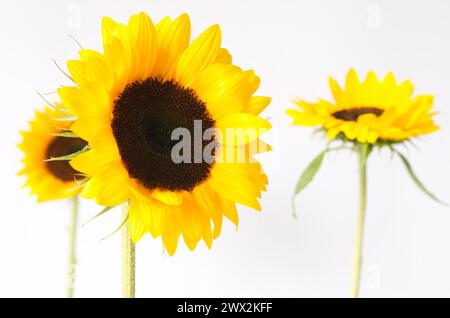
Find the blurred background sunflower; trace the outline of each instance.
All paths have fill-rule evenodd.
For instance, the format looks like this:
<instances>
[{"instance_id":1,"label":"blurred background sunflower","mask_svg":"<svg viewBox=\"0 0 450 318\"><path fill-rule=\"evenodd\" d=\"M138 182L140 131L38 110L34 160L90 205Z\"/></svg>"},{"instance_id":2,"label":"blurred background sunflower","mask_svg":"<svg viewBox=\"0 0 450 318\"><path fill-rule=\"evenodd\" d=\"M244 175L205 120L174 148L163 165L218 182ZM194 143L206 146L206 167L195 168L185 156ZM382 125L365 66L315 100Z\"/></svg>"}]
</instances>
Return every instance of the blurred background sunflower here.
<instances>
[{"instance_id":1,"label":"blurred background sunflower","mask_svg":"<svg viewBox=\"0 0 450 318\"><path fill-rule=\"evenodd\" d=\"M363 241L367 200L367 167L368 159L375 146L381 147L386 146L391 150L392 155L397 155L403 163L412 180L423 192L436 202L443 202L427 189L414 172L411 165L405 155L400 152L397 145L409 141L414 137L431 133L440 128L434 124L433 95L420 95L412 98L413 86L408 80L399 85L391 72L380 82L375 73L370 71L362 83L352 68L348 73L344 89L331 77L329 81L332 93L335 99L334 103L321 99L316 103L309 103L299 99L295 102L301 109L288 109L286 113L294 119L293 125L308 126L320 126L319 130L325 131L327 136L330 141L327 146L305 169L296 185L292 199L293 212L295 217L295 197L309 185L322 165L325 155L332 151L349 150L358 154L359 190L359 206L352 274L352 282L351 297L359 297L361 284ZM332 147L335 140L342 141L340 147ZM347 147L347 142L352 143L351 147Z\"/></svg>"},{"instance_id":2,"label":"blurred background sunflower","mask_svg":"<svg viewBox=\"0 0 450 318\"><path fill-rule=\"evenodd\" d=\"M70 165L67 159L71 155L85 149L87 142L73 135L69 128L72 122L66 118L60 105L54 105L56 108L45 107L43 111L35 111L35 117L30 123L30 130L21 132L22 140L19 146L24 155L22 162L24 167L19 173L27 178L24 186L29 188L32 195L36 196L38 202L71 198L70 222L69 226L68 267L66 274L66 295L69 299L74 296L74 285L77 262L76 253L77 230L78 224L78 195L84 176Z\"/></svg>"},{"instance_id":3,"label":"blurred background sunflower","mask_svg":"<svg viewBox=\"0 0 450 318\"><path fill-rule=\"evenodd\" d=\"M326 131L327 137L331 140L337 137L344 137L348 140L373 144L377 142L400 142L412 137L432 133L440 128L434 124L433 117L436 113L432 110L433 102L433 95L424 95L412 96L414 87L409 80L398 84L394 76L391 72L380 82L373 71L369 71L363 82L359 80L356 72L352 69L348 73L344 89L333 78L329 79L330 86L334 99L334 103L321 99L314 104L300 99L295 101L300 109L290 109L286 111L293 119L293 124L303 126L321 126Z\"/></svg>"},{"instance_id":4,"label":"blurred background sunflower","mask_svg":"<svg viewBox=\"0 0 450 318\"><path fill-rule=\"evenodd\" d=\"M60 135L65 133L72 123L68 121L57 120L62 114L57 110L47 107L42 111L35 111L35 117L30 123L30 129L26 131L21 131L22 140L18 147L23 151L23 167L18 174L27 177L24 186L29 188L31 193L36 196L38 202L42 202L50 200L63 199L71 198L79 193L80 189L78 181L83 179L79 172L71 167L68 160L54 160L49 161L48 159L66 156L79 151L83 149L87 143L81 139L76 137L64 137Z\"/></svg>"}]
</instances>

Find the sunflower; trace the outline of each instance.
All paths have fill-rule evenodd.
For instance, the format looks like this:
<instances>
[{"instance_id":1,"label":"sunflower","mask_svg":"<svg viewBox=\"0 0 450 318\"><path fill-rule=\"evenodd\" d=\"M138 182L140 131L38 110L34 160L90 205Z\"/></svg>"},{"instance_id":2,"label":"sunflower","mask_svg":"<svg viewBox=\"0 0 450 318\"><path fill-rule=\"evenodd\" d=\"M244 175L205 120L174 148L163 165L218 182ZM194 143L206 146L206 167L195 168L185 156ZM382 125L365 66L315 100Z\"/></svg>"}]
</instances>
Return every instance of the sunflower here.
<instances>
[{"instance_id":1,"label":"sunflower","mask_svg":"<svg viewBox=\"0 0 450 318\"><path fill-rule=\"evenodd\" d=\"M393 74L389 73L382 81L378 80L376 75L372 70L368 73L364 81L360 82L355 71L349 70L344 88L341 88L334 78L330 78L329 82L335 103L320 99L317 103L309 103L302 100L294 101L302 110L290 109L286 111L294 120L293 125L310 126L320 126L327 132L327 137L331 140L341 136L348 140L371 144L379 143L393 143L400 142L415 136L432 133L440 128L434 124L433 117L436 113L432 111L433 101L433 95L420 95L412 98L413 86L409 80L398 85Z\"/></svg>"},{"instance_id":2,"label":"sunflower","mask_svg":"<svg viewBox=\"0 0 450 318\"><path fill-rule=\"evenodd\" d=\"M65 156L81 150L86 146L86 142L79 138L56 136L70 127L71 123L67 121L56 120L56 118L61 116L59 111L47 107L42 111L36 111L35 117L30 123L31 130L21 132L22 140L18 147L24 152L24 157L22 161L24 166L18 175L25 175L27 180L24 186L31 188L31 193L37 196L38 202L72 197L78 193L76 180L79 172L72 168L68 161L59 160L55 161L47 161L47 159Z\"/></svg>"},{"instance_id":3,"label":"sunflower","mask_svg":"<svg viewBox=\"0 0 450 318\"><path fill-rule=\"evenodd\" d=\"M136 242L148 232L155 238L161 236L163 244L171 256L175 251L181 235L191 251L202 239L210 249L213 239L218 237L221 231L223 216L238 225L237 202L260 211L258 199L266 188L267 180L261 166L253 156L268 147L251 147L255 144L265 145L258 137L271 127L266 120L258 116L270 102L270 97L253 96L261 81L252 70L245 71L233 65L230 53L221 46L221 31L218 25L211 26L190 43L190 21L186 13L173 20L167 16L155 25L146 14L132 15L127 24L118 23L106 17L102 21L103 52L80 50L78 60L68 61L67 67L77 87L63 87L57 90L63 103L78 118L71 128L76 135L88 142L90 150L76 157L71 163L75 169L91 176L81 193L82 197L93 199L100 205L113 206L129 201L128 217L132 241ZM170 137L178 127L193 135L199 132L203 135L214 129L212 140L216 142L212 160L173 162L172 151L177 142ZM244 162L213 159L219 157L236 158L236 153L251 159ZM200 137L200 155L211 144ZM242 129L236 138L229 138L228 129ZM189 154L199 151L191 147ZM223 138L216 138L224 131ZM247 134L248 129L255 133Z\"/></svg>"},{"instance_id":4,"label":"sunflower","mask_svg":"<svg viewBox=\"0 0 450 318\"><path fill-rule=\"evenodd\" d=\"M294 120L293 125L310 126L319 126L321 130L325 131L329 140L340 142L341 146L335 147L331 141L324 150L311 161L302 174L297 182L292 199L293 212L295 217L295 199L298 194L305 189L314 178L321 166L325 156L333 151L349 150L358 154L359 190L359 206L352 274L352 285L351 294L353 298L359 295L362 266L363 238L366 214L367 180L367 165L374 148L388 147L392 154L398 156L403 163L408 173L418 188L436 202L443 203L439 198L427 189L414 172L408 159L397 149L398 145L416 136L432 133L440 128L434 124L433 116L437 113L432 111L433 103L433 95L420 95L412 98L413 86L408 80L398 85L393 74L389 73L382 81L378 80L374 72L370 71L363 82L360 82L355 71L350 69L346 79L345 88L341 88L334 79L330 78L330 87L335 100L334 103L320 99L317 103L309 103L299 99L295 102L302 110L290 109L286 111ZM348 147L346 142L351 142L352 146Z\"/></svg>"}]
</instances>

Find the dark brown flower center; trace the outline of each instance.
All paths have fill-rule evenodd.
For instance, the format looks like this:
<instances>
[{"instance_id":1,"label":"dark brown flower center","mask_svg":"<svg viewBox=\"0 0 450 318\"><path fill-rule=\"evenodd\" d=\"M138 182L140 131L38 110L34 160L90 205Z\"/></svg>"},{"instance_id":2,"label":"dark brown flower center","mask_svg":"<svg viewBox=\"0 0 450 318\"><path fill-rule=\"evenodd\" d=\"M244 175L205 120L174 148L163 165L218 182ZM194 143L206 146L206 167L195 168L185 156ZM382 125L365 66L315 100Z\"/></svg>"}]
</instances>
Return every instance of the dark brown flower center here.
<instances>
[{"instance_id":1,"label":"dark brown flower center","mask_svg":"<svg viewBox=\"0 0 450 318\"><path fill-rule=\"evenodd\" d=\"M378 117L382 115L384 111L384 110L381 109L376 107L353 107L355 108L351 108L338 111L333 113L332 116L338 119L346 121L357 121L358 117L362 115L369 114L373 114Z\"/></svg>"},{"instance_id":2,"label":"dark brown flower center","mask_svg":"<svg viewBox=\"0 0 450 318\"><path fill-rule=\"evenodd\" d=\"M79 138L75 138L63 137L57 136L52 140L48 146L46 153L46 158L55 158L65 156L77 152L81 150L87 145L86 141ZM68 160L57 160L53 161L46 161L47 168L51 174L62 181L66 182L75 180L76 176L80 174L77 170L73 169Z\"/></svg>"},{"instance_id":3,"label":"dark brown flower center","mask_svg":"<svg viewBox=\"0 0 450 318\"><path fill-rule=\"evenodd\" d=\"M113 112L112 129L118 146L122 161L131 177L136 179L148 189L185 190L189 191L208 178L212 164L205 161L197 162L174 162L172 155L172 149L181 140L172 140L172 134L175 129L181 128L189 132L190 136L194 137L194 121L201 122L201 135L207 129L213 128L215 123L208 113L205 103L200 100L192 89L182 87L173 81L163 82L157 79L151 78L144 81L129 84L121 95L116 99ZM199 147L203 150L210 141L201 138ZM189 147L190 157L194 158L194 149L195 145L193 141Z\"/></svg>"}]
</instances>

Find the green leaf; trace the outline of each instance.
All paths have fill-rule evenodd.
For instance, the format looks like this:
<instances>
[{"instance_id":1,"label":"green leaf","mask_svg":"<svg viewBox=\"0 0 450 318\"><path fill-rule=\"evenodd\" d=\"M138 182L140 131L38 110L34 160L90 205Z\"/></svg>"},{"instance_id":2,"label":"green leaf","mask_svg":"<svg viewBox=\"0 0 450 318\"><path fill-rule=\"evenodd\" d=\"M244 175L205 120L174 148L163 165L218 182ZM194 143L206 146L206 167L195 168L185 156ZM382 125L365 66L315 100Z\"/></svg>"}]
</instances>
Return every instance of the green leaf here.
<instances>
[{"instance_id":1,"label":"green leaf","mask_svg":"<svg viewBox=\"0 0 450 318\"><path fill-rule=\"evenodd\" d=\"M319 155L314 158L303 172L296 185L292 199L292 207L293 217L296 218L295 205L295 198L300 192L306 188L313 179L317 173L321 166L325 155L330 149L326 149L319 154Z\"/></svg>"},{"instance_id":2,"label":"green leaf","mask_svg":"<svg viewBox=\"0 0 450 318\"><path fill-rule=\"evenodd\" d=\"M401 153L398 151L394 149L394 151L399 157L403 163L407 171L414 182L419 189L421 190L433 200L438 203L445 205L447 205L446 203L442 201L435 195L427 189L424 185L419 179L413 170L413 169L407 158Z\"/></svg>"}]
</instances>

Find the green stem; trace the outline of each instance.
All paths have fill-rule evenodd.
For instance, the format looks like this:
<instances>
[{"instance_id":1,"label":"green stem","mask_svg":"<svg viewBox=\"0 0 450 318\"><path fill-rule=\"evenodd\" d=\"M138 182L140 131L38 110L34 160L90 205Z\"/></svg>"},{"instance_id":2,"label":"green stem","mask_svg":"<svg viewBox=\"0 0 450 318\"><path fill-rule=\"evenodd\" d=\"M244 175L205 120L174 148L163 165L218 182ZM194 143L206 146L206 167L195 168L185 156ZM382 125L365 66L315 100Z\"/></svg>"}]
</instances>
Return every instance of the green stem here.
<instances>
[{"instance_id":1,"label":"green stem","mask_svg":"<svg viewBox=\"0 0 450 318\"><path fill-rule=\"evenodd\" d=\"M127 221L122 229L122 294L124 298L135 298L135 246L131 239L129 221ZM123 212L125 218L128 213L128 203L123 204Z\"/></svg>"},{"instance_id":2,"label":"green stem","mask_svg":"<svg viewBox=\"0 0 450 318\"><path fill-rule=\"evenodd\" d=\"M351 295L354 299L359 297L362 262L363 239L364 233L364 228L366 208L367 168L367 159L369 155L369 144L359 144L358 148L359 162L360 190L360 194L359 209L357 225L356 239L353 262L352 279L352 288Z\"/></svg>"},{"instance_id":3,"label":"green stem","mask_svg":"<svg viewBox=\"0 0 450 318\"><path fill-rule=\"evenodd\" d=\"M71 204L71 218L69 232L69 252L68 263L67 278L66 285L67 283L66 294L66 298L73 298L74 292L74 288L76 269L77 264L76 251L77 230L78 226L78 213L79 207L78 196L73 196Z\"/></svg>"}]
</instances>

